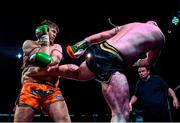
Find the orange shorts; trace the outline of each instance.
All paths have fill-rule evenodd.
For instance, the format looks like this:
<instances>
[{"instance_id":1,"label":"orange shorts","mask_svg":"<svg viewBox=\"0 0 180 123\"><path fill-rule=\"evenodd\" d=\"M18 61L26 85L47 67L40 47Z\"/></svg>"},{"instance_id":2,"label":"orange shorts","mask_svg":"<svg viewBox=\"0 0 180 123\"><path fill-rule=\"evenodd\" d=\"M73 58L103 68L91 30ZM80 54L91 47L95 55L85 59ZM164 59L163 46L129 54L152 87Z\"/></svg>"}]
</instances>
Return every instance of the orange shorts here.
<instances>
[{"instance_id":1,"label":"orange shorts","mask_svg":"<svg viewBox=\"0 0 180 123\"><path fill-rule=\"evenodd\" d=\"M22 89L20 93L18 104L20 106L30 106L36 109L38 109L38 108L47 106L49 104L59 101L64 101L64 97L62 95L61 90L60 92L59 88L50 86L50 85L45 84L33 83L25 83L22 87Z\"/></svg>"}]
</instances>

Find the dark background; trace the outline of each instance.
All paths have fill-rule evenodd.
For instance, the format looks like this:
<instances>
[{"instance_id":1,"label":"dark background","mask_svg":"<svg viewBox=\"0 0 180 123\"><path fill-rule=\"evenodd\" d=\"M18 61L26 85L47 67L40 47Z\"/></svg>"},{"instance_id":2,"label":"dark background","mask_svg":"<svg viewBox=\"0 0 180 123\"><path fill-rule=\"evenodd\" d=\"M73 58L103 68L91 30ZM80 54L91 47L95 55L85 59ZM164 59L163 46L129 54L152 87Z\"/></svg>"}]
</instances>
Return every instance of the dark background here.
<instances>
[{"instance_id":1,"label":"dark background","mask_svg":"<svg viewBox=\"0 0 180 123\"><path fill-rule=\"evenodd\" d=\"M20 68L23 60L16 57L17 53L22 53L21 47L24 41L28 39L36 39L34 32L35 28L45 19L51 20L59 25L60 29L60 33L56 39L56 43L62 44L63 50L68 44L72 44L92 34L113 28L108 21L108 17L116 25L122 25L131 22L139 21L144 22L151 20L155 20L166 36L166 44L158 61L154 68L152 70L153 73L158 74L163 77L172 88L176 88L180 84L179 75L179 70L180 64L179 57L180 25L175 26L171 24L171 20L174 16L178 16L178 11L180 11L180 2L177 0L156 1L158 0L140 1L139 0L133 1L80 1L82 2L74 1L68 1L68 0L61 3L55 2L53 1L43 2L39 4L27 1L16 6L13 3L9 4L1 5L0 12L0 77L0 114L4 114L13 113L14 104L21 86L20 82L21 72ZM97 113L103 115L110 114L110 111L101 93L101 89L100 84L94 81L82 82L78 82L65 79L60 79L60 87L66 100L70 114L75 114L79 115L84 114L95 114ZM135 83L138 78L137 71L136 69L131 69L127 74L129 82L130 94L132 95ZM64 52L64 59L61 64L68 63L80 64L81 60L73 60L67 57L65 51ZM179 110L174 110L172 106L173 117L175 121L180 121L178 117L180 115ZM176 93L180 101L180 94L178 89ZM167 32L171 30L171 34Z\"/></svg>"}]
</instances>

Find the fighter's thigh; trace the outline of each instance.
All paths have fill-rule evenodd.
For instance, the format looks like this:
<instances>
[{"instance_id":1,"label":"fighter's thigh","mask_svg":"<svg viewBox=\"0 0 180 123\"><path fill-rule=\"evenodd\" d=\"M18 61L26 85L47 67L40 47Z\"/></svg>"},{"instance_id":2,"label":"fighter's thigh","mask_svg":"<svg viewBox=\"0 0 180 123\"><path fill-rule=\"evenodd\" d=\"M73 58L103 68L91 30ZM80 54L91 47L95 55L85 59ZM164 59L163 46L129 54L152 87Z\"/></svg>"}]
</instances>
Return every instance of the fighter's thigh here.
<instances>
[{"instance_id":1,"label":"fighter's thigh","mask_svg":"<svg viewBox=\"0 0 180 123\"><path fill-rule=\"evenodd\" d=\"M124 105L122 106L127 109L128 108L129 100L129 86L128 81L126 77L123 73L116 72L112 77L110 80L110 84L113 88L113 93L114 93L116 98L118 101L120 106Z\"/></svg>"},{"instance_id":2,"label":"fighter's thigh","mask_svg":"<svg viewBox=\"0 0 180 123\"><path fill-rule=\"evenodd\" d=\"M102 91L105 98L107 102L111 108L113 113L117 115L118 114L122 114L123 117L128 120L129 114L129 88L127 79L125 75L118 72L117 72L112 75L108 84L102 84Z\"/></svg>"},{"instance_id":3,"label":"fighter's thigh","mask_svg":"<svg viewBox=\"0 0 180 123\"><path fill-rule=\"evenodd\" d=\"M110 81L109 84L114 88L114 92L117 93L123 94L128 94L129 92L129 90L128 81L126 77L123 73L117 72L115 73L111 76L111 77L109 81ZM129 95L125 95L127 96Z\"/></svg>"},{"instance_id":4,"label":"fighter's thigh","mask_svg":"<svg viewBox=\"0 0 180 123\"><path fill-rule=\"evenodd\" d=\"M127 107L128 106L129 94L129 88L126 76L125 75L118 72L114 73L111 77L109 81L110 82L106 84L102 84L102 91L105 98L112 107L113 108L121 107L123 106Z\"/></svg>"},{"instance_id":5,"label":"fighter's thigh","mask_svg":"<svg viewBox=\"0 0 180 123\"><path fill-rule=\"evenodd\" d=\"M86 61L85 61L80 65L79 72L79 77L83 80L89 80L93 78L95 76L93 72L91 72L86 63Z\"/></svg>"},{"instance_id":6,"label":"fighter's thigh","mask_svg":"<svg viewBox=\"0 0 180 123\"><path fill-rule=\"evenodd\" d=\"M35 112L33 108L29 106L24 107L18 106L16 106L16 108L14 118L14 122L25 122L32 121L34 116L34 112Z\"/></svg>"},{"instance_id":7,"label":"fighter's thigh","mask_svg":"<svg viewBox=\"0 0 180 123\"><path fill-rule=\"evenodd\" d=\"M112 93L117 93L124 94L124 92L129 92L129 88L127 79L125 75L121 73L117 72L113 74L112 74L110 78L108 83L106 84L102 84L102 90L106 92L106 91L110 90L109 91L111 90Z\"/></svg>"},{"instance_id":8,"label":"fighter's thigh","mask_svg":"<svg viewBox=\"0 0 180 123\"><path fill-rule=\"evenodd\" d=\"M60 121L58 122L62 121L66 122L70 122L70 118L67 106L65 102L66 101L58 101L53 103L52 103L46 107L46 110L47 112L54 121Z\"/></svg>"}]
</instances>

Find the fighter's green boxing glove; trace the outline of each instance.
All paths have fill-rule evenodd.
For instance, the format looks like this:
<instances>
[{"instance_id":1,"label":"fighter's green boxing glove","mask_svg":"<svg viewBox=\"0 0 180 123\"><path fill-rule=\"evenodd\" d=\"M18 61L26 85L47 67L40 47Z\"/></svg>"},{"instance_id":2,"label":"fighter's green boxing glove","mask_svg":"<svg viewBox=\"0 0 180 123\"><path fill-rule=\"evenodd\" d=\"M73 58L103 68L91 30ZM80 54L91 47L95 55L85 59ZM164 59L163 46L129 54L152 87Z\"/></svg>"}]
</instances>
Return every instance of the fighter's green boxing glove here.
<instances>
[{"instance_id":1,"label":"fighter's green boxing glove","mask_svg":"<svg viewBox=\"0 0 180 123\"><path fill-rule=\"evenodd\" d=\"M38 27L37 27L35 31L36 36L39 40L40 44L44 46L47 46L49 41L49 37L48 32L49 34L49 29L50 29L48 25L42 25Z\"/></svg>"},{"instance_id":2,"label":"fighter's green boxing glove","mask_svg":"<svg viewBox=\"0 0 180 123\"><path fill-rule=\"evenodd\" d=\"M30 57L29 61L30 59L30 62L34 63L40 67L46 67L50 64L52 60L51 56L50 56L46 53L42 52L38 52L34 54Z\"/></svg>"},{"instance_id":3,"label":"fighter's green boxing glove","mask_svg":"<svg viewBox=\"0 0 180 123\"><path fill-rule=\"evenodd\" d=\"M74 45L70 46L67 46L66 49L67 52L70 57L76 59L83 55L83 54L85 51L90 45L90 43L85 40L83 40L79 42Z\"/></svg>"}]
</instances>

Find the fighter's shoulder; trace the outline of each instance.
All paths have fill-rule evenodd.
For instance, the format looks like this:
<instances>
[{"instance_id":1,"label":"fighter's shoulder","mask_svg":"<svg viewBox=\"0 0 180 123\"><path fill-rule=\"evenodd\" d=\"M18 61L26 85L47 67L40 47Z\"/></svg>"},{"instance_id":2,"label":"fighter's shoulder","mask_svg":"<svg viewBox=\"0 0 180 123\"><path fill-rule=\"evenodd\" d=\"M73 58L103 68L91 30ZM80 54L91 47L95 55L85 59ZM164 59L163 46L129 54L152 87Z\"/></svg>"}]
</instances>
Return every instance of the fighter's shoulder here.
<instances>
[{"instance_id":1,"label":"fighter's shoulder","mask_svg":"<svg viewBox=\"0 0 180 123\"><path fill-rule=\"evenodd\" d=\"M59 44L54 44L53 47L53 49L55 49L61 52L62 52L62 46Z\"/></svg>"},{"instance_id":2,"label":"fighter's shoulder","mask_svg":"<svg viewBox=\"0 0 180 123\"><path fill-rule=\"evenodd\" d=\"M31 47L33 45L33 41L31 40L25 40L23 43L22 47L24 48L22 49L29 47Z\"/></svg>"},{"instance_id":3,"label":"fighter's shoulder","mask_svg":"<svg viewBox=\"0 0 180 123\"><path fill-rule=\"evenodd\" d=\"M59 44L54 44L54 48L57 49L62 49L62 46Z\"/></svg>"}]
</instances>

